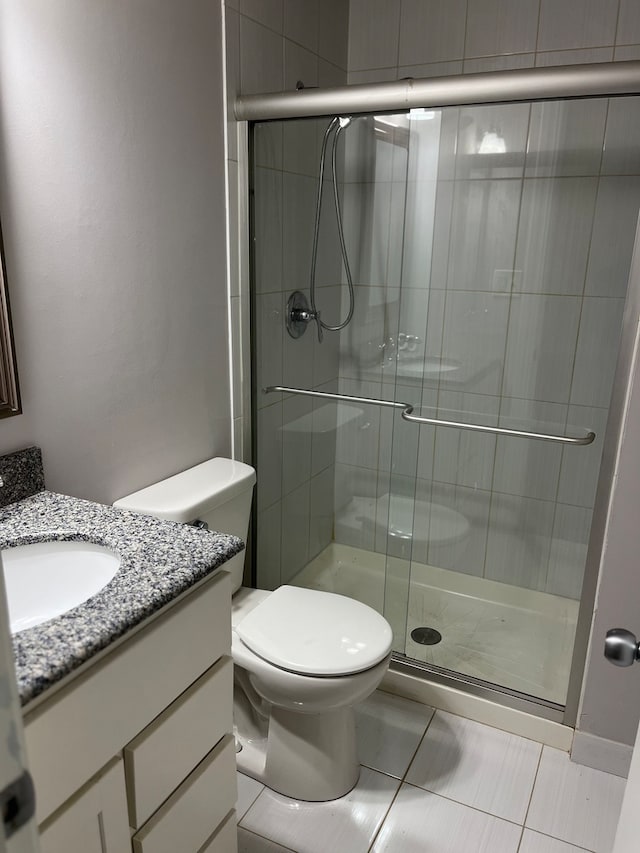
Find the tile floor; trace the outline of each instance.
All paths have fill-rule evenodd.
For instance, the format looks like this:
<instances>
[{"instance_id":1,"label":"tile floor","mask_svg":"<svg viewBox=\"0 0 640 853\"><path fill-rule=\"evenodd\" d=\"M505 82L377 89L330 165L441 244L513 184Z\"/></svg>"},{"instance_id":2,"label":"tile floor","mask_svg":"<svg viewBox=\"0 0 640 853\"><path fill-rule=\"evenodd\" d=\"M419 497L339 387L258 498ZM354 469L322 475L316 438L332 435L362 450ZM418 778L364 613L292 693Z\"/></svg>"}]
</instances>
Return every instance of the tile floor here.
<instances>
[{"instance_id":1,"label":"tile floor","mask_svg":"<svg viewBox=\"0 0 640 853\"><path fill-rule=\"evenodd\" d=\"M571 763L566 753L405 699L378 692L357 708L358 739L362 768L359 784L341 800L318 804L299 802L274 793L255 781L239 774L238 833L240 853L483 853L607 853L611 851L625 784L624 779Z\"/></svg>"}]
</instances>

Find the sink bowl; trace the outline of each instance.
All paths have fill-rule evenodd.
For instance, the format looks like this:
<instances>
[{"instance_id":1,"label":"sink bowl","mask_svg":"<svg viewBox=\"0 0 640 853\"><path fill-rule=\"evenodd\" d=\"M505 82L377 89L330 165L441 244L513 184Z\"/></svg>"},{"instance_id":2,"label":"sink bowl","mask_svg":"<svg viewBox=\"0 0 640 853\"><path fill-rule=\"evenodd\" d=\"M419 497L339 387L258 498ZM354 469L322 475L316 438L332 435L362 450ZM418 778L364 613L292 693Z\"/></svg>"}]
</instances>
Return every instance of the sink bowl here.
<instances>
[{"instance_id":1,"label":"sink bowl","mask_svg":"<svg viewBox=\"0 0 640 853\"><path fill-rule=\"evenodd\" d=\"M13 547L2 551L2 561L8 603L10 630L14 634L50 620L81 604L105 587L118 571L121 557L109 549L92 543L52 541Z\"/></svg>"}]
</instances>

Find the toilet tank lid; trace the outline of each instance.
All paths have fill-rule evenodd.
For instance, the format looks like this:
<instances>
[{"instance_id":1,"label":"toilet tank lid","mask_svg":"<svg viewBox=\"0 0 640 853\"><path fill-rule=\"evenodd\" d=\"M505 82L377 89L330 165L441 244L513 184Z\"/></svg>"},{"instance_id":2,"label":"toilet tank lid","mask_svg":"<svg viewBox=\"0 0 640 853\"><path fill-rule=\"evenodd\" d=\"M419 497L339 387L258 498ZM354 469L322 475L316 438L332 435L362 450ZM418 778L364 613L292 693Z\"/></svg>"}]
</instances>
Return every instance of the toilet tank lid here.
<instances>
[{"instance_id":1,"label":"toilet tank lid","mask_svg":"<svg viewBox=\"0 0 640 853\"><path fill-rule=\"evenodd\" d=\"M253 487L256 478L254 468L241 462L218 457L209 460L115 501L114 506L165 519L185 523L191 522Z\"/></svg>"}]
</instances>

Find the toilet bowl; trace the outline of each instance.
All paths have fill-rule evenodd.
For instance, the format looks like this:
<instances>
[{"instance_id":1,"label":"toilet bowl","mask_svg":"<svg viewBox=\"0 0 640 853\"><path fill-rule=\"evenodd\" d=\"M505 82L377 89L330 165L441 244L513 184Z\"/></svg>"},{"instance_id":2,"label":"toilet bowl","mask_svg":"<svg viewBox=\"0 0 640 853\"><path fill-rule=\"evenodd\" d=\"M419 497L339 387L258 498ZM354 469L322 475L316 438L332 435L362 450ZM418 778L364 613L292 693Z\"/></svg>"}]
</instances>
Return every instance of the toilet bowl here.
<instances>
[{"instance_id":1,"label":"toilet bowl","mask_svg":"<svg viewBox=\"0 0 640 853\"><path fill-rule=\"evenodd\" d=\"M390 655L391 638L386 620L370 608L343 596L284 586L271 593L243 588L233 598L232 652L235 668L235 721L240 751L237 757L239 769L277 791L302 800L328 800L344 795L357 783L359 772L356 750L353 706L376 690L387 669Z\"/></svg>"},{"instance_id":2,"label":"toilet bowl","mask_svg":"<svg viewBox=\"0 0 640 853\"><path fill-rule=\"evenodd\" d=\"M387 620L371 608L346 596L285 585L272 592L241 587L244 557L241 553L225 564L232 576L232 656L234 663L234 727L236 734L238 768L272 789L293 798L314 801L332 800L344 795L356 784L359 775L353 706L375 691L384 676L391 656L392 632ZM204 520L210 528L246 538L255 473L251 466L218 457L117 501L116 506L183 523Z\"/></svg>"}]
</instances>

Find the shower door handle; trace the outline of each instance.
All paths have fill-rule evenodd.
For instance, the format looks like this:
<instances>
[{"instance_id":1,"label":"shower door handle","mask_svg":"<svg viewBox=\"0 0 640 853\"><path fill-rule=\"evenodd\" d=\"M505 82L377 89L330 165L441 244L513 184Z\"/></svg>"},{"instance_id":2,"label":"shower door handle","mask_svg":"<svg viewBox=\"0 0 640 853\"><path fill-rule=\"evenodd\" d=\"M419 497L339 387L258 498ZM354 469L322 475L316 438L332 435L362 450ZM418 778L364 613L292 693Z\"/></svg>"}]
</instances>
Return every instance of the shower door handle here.
<instances>
[{"instance_id":1,"label":"shower door handle","mask_svg":"<svg viewBox=\"0 0 640 853\"><path fill-rule=\"evenodd\" d=\"M607 660L616 666L625 667L630 666L640 659L640 645L635 635L631 632L625 629L616 628L607 631L604 649L604 654Z\"/></svg>"},{"instance_id":2,"label":"shower door handle","mask_svg":"<svg viewBox=\"0 0 640 853\"><path fill-rule=\"evenodd\" d=\"M401 416L404 420L421 425L431 425L437 427L452 428L496 435L547 441L561 444L578 446L591 444L597 435L591 430L587 431L581 436L542 433L530 431L465 422L444 420L439 418L424 417L419 415L413 414L414 408L411 404L393 400L385 400L328 392L322 392L310 389L303 389L277 385L262 388L264 393L280 392L284 393L358 404L373 405L401 410Z\"/></svg>"}]
</instances>

